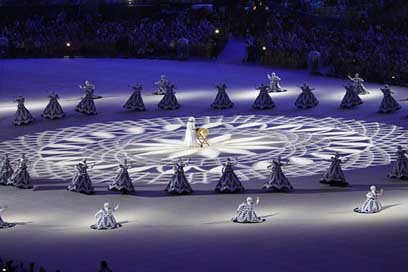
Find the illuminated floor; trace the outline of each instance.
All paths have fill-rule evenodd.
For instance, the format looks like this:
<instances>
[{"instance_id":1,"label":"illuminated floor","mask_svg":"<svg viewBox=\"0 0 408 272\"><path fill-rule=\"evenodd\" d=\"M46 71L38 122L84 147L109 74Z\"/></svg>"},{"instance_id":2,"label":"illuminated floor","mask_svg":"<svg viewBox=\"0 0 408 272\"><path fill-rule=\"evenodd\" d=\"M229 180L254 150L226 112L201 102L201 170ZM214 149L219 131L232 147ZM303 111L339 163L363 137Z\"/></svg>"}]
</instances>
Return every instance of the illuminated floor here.
<instances>
[{"instance_id":1,"label":"illuminated floor","mask_svg":"<svg viewBox=\"0 0 408 272\"><path fill-rule=\"evenodd\" d=\"M3 216L6 221L21 223L14 228L0 231L1 255L37 262L53 269L60 268L64 271L95 271L100 259L107 259L114 271L198 271L245 270L267 267L274 271L366 271L368 265L371 271L404 271L405 252L408 248L407 227L408 183L385 179L396 145L407 143L406 109L391 115L376 114L382 95L377 84L367 84L372 94L363 97L364 105L352 110L337 109L344 92L344 80L311 77L302 71L276 70L289 92L271 95L278 107L267 111L252 110L251 105L257 94L253 87L266 80L265 74L273 69L206 62L181 62L136 60L78 59L74 60L24 60L0 62L0 150L15 157L23 150L33 163L36 188L34 192L0 186L0 205L10 206ZM161 192L170 170L169 163L180 156L191 156L194 164L186 170L196 193L190 196L169 197ZM266 194L259 190L267 174L265 167L269 158L279 154L291 162L285 169L296 190L293 194ZM99 163L91 173L97 185L97 195L89 196L66 192L65 187L73 172L73 164L85 154ZM212 191L220 171L219 164L227 156L238 157L240 163L237 171L248 191L240 195L216 195ZM133 159L132 175L138 192L133 197L107 193L105 187L114 174L117 159ZM336 150L347 158L345 165L347 179L353 186L349 188L329 188L317 182L328 163L325 159ZM181 109L169 112L157 110L158 97L150 95L160 74L166 74L176 85ZM180 145L187 116L195 116L199 125L210 129L210 148L187 150ZM106 200L121 204L116 218L123 223L123 228L110 232L98 232L90 230L94 214ZM267 218L265 223L253 225L237 225L229 221L239 203L248 195L261 197L258 214ZM97 93L106 97L97 102L98 116L82 116L72 110L81 94L77 88L87 78L96 84ZM385 189L382 200L385 210L377 215L353 214L352 209L362 203L366 192L372 183ZM129 94L127 85L138 82L145 84L144 99L149 111L142 113L125 112L121 107ZM47 102L46 91L57 91L62 98L61 103L68 115L65 119L56 121L40 120L40 112ZM27 106L38 119L33 125L15 128L11 125L15 106L11 100L18 94L26 96ZM315 88L321 105L311 110L297 110L293 104L303 81ZM209 106L216 93L214 85L226 82L229 94L235 105L234 109L222 111L209 110ZM395 96L400 99L408 96L407 89L394 87Z\"/></svg>"}]
</instances>

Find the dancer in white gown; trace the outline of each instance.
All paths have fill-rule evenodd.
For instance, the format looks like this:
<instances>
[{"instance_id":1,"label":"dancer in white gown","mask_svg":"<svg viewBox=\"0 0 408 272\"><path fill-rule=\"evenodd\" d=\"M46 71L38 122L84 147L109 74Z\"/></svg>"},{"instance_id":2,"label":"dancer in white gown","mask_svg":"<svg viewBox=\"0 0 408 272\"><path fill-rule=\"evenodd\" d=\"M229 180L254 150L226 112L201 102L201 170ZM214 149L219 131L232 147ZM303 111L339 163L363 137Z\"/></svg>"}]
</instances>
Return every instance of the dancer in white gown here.
<instances>
[{"instance_id":1,"label":"dancer in white gown","mask_svg":"<svg viewBox=\"0 0 408 272\"><path fill-rule=\"evenodd\" d=\"M367 214L380 212L382 210L382 206L378 199L378 197L382 195L383 193L383 188L379 191L377 191L376 186L370 186L370 190L366 195L366 200L360 208L355 208L354 211L360 213L365 213Z\"/></svg>"},{"instance_id":2,"label":"dancer in white gown","mask_svg":"<svg viewBox=\"0 0 408 272\"><path fill-rule=\"evenodd\" d=\"M164 95L166 92L167 88L170 84L169 80L167 79L165 75L161 75L160 80L156 82L155 81L155 85L157 85L157 91L152 94L160 95Z\"/></svg>"},{"instance_id":3,"label":"dancer in white gown","mask_svg":"<svg viewBox=\"0 0 408 272\"><path fill-rule=\"evenodd\" d=\"M190 117L187 122L186 127L184 142L185 146L192 148L199 147L196 134L195 119L194 117Z\"/></svg>"},{"instance_id":4,"label":"dancer in white gown","mask_svg":"<svg viewBox=\"0 0 408 272\"><path fill-rule=\"evenodd\" d=\"M0 206L0 229L10 228L11 227L15 226L15 224L6 222L2 220L1 214L6 208L7 210L7 206ZM4 270L2 271L7 271L5 270Z\"/></svg>"},{"instance_id":5,"label":"dancer in white gown","mask_svg":"<svg viewBox=\"0 0 408 272\"><path fill-rule=\"evenodd\" d=\"M287 90L281 88L280 83L281 78L278 76L277 76L275 72L270 73L272 74L267 74L267 77L270 82L269 87L269 92L286 92Z\"/></svg>"},{"instance_id":6,"label":"dancer in white gown","mask_svg":"<svg viewBox=\"0 0 408 272\"><path fill-rule=\"evenodd\" d=\"M113 214L113 212L117 211L119 207L119 204L116 205L115 208L111 208L109 203L107 201L104 205L103 209L99 210L95 215L95 216L97 220L96 224L91 226L92 229L102 230L113 229L117 228L121 226L119 223L117 223L115 218Z\"/></svg>"},{"instance_id":7,"label":"dancer in white gown","mask_svg":"<svg viewBox=\"0 0 408 272\"><path fill-rule=\"evenodd\" d=\"M0 167L0 185L7 185L8 182L11 177L12 177L13 173L14 172L7 154L5 154Z\"/></svg>"},{"instance_id":8,"label":"dancer in white gown","mask_svg":"<svg viewBox=\"0 0 408 272\"><path fill-rule=\"evenodd\" d=\"M364 80L360 77L358 73L356 73L354 77L351 77L349 74L348 77L352 82L353 80L353 85L354 89L358 95L362 95L369 94L369 92L364 85Z\"/></svg>"},{"instance_id":9,"label":"dancer in white gown","mask_svg":"<svg viewBox=\"0 0 408 272\"><path fill-rule=\"evenodd\" d=\"M237 223L258 223L266 221L264 220L266 219L257 216L255 212L255 206L259 204L259 197L257 197L256 203L251 197L247 197L246 202L241 203L238 208L237 211L237 216L231 220Z\"/></svg>"}]
</instances>

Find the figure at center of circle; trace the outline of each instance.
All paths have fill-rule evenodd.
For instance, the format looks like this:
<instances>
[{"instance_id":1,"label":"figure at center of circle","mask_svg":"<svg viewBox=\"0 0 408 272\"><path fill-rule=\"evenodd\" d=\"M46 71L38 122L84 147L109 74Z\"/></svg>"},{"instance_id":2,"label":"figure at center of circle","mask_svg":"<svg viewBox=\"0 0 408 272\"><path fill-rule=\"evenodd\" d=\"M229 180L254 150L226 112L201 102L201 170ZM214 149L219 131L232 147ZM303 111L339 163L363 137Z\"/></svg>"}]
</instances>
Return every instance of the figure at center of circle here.
<instances>
[{"instance_id":1,"label":"figure at center of circle","mask_svg":"<svg viewBox=\"0 0 408 272\"><path fill-rule=\"evenodd\" d=\"M186 127L184 142L185 146L192 148L195 148L199 146L197 139L195 124L195 118L193 117L189 117Z\"/></svg>"}]
</instances>

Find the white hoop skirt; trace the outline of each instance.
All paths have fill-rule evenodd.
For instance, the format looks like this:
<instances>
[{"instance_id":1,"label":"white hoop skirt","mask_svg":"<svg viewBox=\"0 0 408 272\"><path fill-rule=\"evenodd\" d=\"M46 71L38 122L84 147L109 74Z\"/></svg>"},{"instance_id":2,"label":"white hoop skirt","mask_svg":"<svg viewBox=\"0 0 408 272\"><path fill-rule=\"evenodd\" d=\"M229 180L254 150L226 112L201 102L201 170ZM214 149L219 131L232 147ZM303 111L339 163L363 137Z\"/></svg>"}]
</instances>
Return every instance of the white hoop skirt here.
<instances>
[{"instance_id":1,"label":"white hoop skirt","mask_svg":"<svg viewBox=\"0 0 408 272\"><path fill-rule=\"evenodd\" d=\"M265 221L265 219L257 216L253 208L244 203L240 205L238 209L238 215L234 218L232 220L233 222L240 223L260 223Z\"/></svg>"}]
</instances>

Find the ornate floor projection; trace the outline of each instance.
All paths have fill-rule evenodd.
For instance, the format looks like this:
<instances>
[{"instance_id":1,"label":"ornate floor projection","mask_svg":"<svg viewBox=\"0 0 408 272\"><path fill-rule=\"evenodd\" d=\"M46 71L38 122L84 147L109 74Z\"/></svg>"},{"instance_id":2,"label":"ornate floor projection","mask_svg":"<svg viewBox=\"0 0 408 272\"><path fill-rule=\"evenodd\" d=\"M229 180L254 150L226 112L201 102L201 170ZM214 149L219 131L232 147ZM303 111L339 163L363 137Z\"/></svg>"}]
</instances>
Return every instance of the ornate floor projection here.
<instances>
[{"instance_id":1,"label":"ornate floor projection","mask_svg":"<svg viewBox=\"0 0 408 272\"><path fill-rule=\"evenodd\" d=\"M244 180L267 177L266 167L270 159L279 155L290 162L285 167L288 176L300 176L311 175L322 172L328 165L330 156L335 152L339 152L345 159L344 169L364 168L370 166L388 164L394 155L397 145L408 142L408 131L396 126L379 123L333 118L318 119L306 117L296 117L253 115L243 116L239 115L230 117L216 116L208 116L196 118L196 126L209 128L209 147L187 149L182 143L187 117L179 118L161 118L105 123L96 123L84 126L67 128L23 136L16 139L0 143L0 150L7 151L14 160L21 151L25 151L31 162L30 168L33 177L69 180L74 172L74 165L83 158L96 162L96 166L90 173L95 182L111 181L115 175L118 162L127 159L132 163L130 174L135 182L152 183L165 183L168 175L172 173L172 163L179 157L191 157L191 163L185 170L192 183L208 183L216 181L220 174L222 162L229 156L238 158L237 174Z\"/></svg>"}]
</instances>

